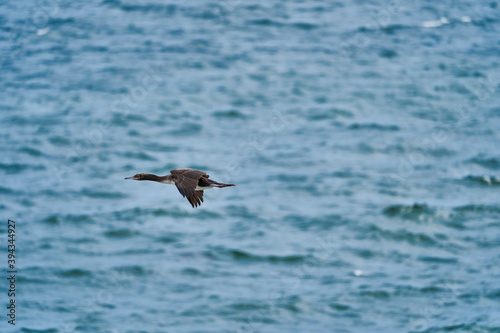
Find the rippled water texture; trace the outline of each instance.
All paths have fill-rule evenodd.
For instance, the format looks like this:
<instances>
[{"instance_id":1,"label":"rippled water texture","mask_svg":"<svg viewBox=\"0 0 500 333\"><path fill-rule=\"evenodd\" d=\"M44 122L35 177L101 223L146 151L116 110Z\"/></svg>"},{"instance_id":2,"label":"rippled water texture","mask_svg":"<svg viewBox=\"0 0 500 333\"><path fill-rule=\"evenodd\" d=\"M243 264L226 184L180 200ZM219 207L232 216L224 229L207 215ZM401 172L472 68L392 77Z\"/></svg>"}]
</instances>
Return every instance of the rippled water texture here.
<instances>
[{"instance_id":1,"label":"rippled water texture","mask_svg":"<svg viewBox=\"0 0 500 333\"><path fill-rule=\"evenodd\" d=\"M9 1L0 6L0 107L1 139L0 182L1 244L7 244L7 218L17 222L17 325L8 325L4 307L0 327L5 332L500 332L500 155L498 150L500 121L500 16L497 1L190 1L114 0L78 2L60 1ZM172 185L122 180L139 172L163 175L182 166L205 170L216 180L237 186L206 191L204 204L194 210ZM0 279L0 303L7 305L7 279ZM2 245L2 272L6 266L6 245Z\"/></svg>"}]
</instances>

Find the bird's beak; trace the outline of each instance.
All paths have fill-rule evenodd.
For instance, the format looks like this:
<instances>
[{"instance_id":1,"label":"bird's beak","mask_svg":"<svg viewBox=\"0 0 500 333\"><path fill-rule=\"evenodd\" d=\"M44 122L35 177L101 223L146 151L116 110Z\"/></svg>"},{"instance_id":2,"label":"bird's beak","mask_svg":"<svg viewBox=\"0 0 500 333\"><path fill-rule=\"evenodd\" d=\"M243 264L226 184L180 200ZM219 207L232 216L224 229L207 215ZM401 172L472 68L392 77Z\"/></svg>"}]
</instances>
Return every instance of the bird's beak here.
<instances>
[{"instance_id":1,"label":"bird's beak","mask_svg":"<svg viewBox=\"0 0 500 333\"><path fill-rule=\"evenodd\" d=\"M138 180L138 177L134 176L130 177L123 178L126 180L129 179L134 180Z\"/></svg>"}]
</instances>

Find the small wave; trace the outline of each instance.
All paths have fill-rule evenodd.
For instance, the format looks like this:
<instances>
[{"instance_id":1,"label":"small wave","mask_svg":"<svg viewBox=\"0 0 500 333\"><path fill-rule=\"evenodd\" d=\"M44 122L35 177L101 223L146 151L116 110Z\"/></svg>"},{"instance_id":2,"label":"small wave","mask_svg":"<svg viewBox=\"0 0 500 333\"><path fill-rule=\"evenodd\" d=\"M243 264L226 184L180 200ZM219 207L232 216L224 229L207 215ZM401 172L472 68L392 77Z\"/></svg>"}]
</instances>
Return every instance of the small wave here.
<instances>
[{"instance_id":1,"label":"small wave","mask_svg":"<svg viewBox=\"0 0 500 333\"><path fill-rule=\"evenodd\" d=\"M492 299L499 300L500 298L500 289L495 289L497 290L494 290L490 292L486 293L486 297L490 299Z\"/></svg>"},{"instance_id":2,"label":"small wave","mask_svg":"<svg viewBox=\"0 0 500 333\"><path fill-rule=\"evenodd\" d=\"M233 109L225 111L216 111L212 113L213 116L219 118L238 119L246 119L247 117L246 115L237 110Z\"/></svg>"},{"instance_id":3,"label":"small wave","mask_svg":"<svg viewBox=\"0 0 500 333\"><path fill-rule=\"evenodd\" d=\"M143 152L127 152L122 155L125 157L131 159L136 159L146 161L157 161L155 158Z\"/></svg>"},{"instance_id":4,"label":"small wave","mask_svg":"<svg viewBox=\"0 0 500 333\"><path fill-rule=\"evenodd\" d=\"M300 312L301 310L298 305L301 301L300 297L296 295L293 295L289 297L283 297L276 301L276 306L283 309L290 311L294 313ZM264 301L263 302L243 303L236 303L231 305L230 308L235 310L239 312L243 311L252 313L252 312L260 310L269 310L269 306L268 302Z\"/></svg>"},{"instance_id":5,"label":"small wave","mask_svg":"<svg viewBox=\"0 0 500 333\"><path fill-rule=\"evenodd\" d=\"M369 290L365 291L359 292L360 296L366 296L374 298L383 299L389 298L391 296L389 292L382 290Z\"/></svg>"},{"instance_id":6,"label":"small wave","mask_svg":"<svg viewBox=\"0 0 500 333\"><path fill-rule=\"evenodd\" d=\"M458 262L458 259L454 258L446 258L427 256L423 256L425 257L419 257L418 259L421 261L433 263L444 263L444 264L448 263L449 264L453 264Z\"/></svg>"},{"instance_id":7,"label":"small wave","mask_svg":"<svg viewBox=\"0 0 500 333\"><path fill-rule=\"evenodd\" d=\"M9 188L4 187L0 186L0 194L13 194L15 191Z\"/></svg>"},{"instance_id":8,"label":"small wave","mask_svg":"<svg viewBox=\"0 0 500 333\"><path fill-rule=\"evenodd\" d=\"M150 4L138 4L124 3L118 0L103 0L101 4L106 5L117 8L125 12L138 12L147 13L151 12L156 13L163 13L169 15L171 15L175 13L177 9L177 6L172 4L167 4L165 5L148 3Z\"/></svg>"},{"instance_id":9,"label":"small wave","mask_svg":"<svg viewBox=\"0 0 500 333\"><path fill-rule=\"evenodd\" d=\"M500 168L500 160L496 158L476 157L471 159L465 162L476 164L488 169L495 170L499 170Z\"/></svg>"},{"instance_id":10,"label":"small wave","mask_svg":"<svg viewBox=\"0 0 500 333\"><path fill-rule=\"evenodd\" d=\"M298 182L306 182L307 180L307 176L303 175L296 175L284 174L281 174L277 175L268 176L267 179L268 180L277 180L281 182L287 183Z\"/></svg>"},{"instance_id":11,"label":"small wave","mask_svg":"<svg viewBox=\"0 0 500 333\"><path fill-rule=\"evenodd\" d=\"M444 25L449 24L450 22L447 18L443 17L441 17L440 20L426 21L422 22L421 26L425 28L435 28L440 27Z\"/></svg>"},{"instance_id":12,"label":"small wave","mask_svg":"<svg viewBox=\"0 0 500 333\"><path fill-rule=\"evenodd\" d=\"M341 109L333 108L326 110L313 110L314 112L307 116L308 120L314 121L318 121L331 119L334 120L340 117L347 118L353 118L353 113L349 111Z\"/></svg>"},{"instance_id":13,"label":"small wave","mask_svg":"<svg viewBox=\"0 0 500 333\"><path fill-rule=\"evenodd\" d=\"M371 130L388 131L399 131L399 127L395 125L384 125L373 123L365 124L361 124L355 123L351 125L350 124L349 129L354 130L362 130L367 129Z\"/></svg>"},{"instance_id":14,"label":"small wave","mask_svg":"<svg viewBox=\"0 0 500 333\"><path fill-rule=\"evenodd\" d=\"M16 125L20 126L27 125L31 124L31 118L29 119L25 117L17 116L11 116L13 117L8 117L8 118L4 120L4 124L11 125Z\"/></svg>"},{"instance_id":15,"label":"small wave","mask_svg":"<svg viewBox=\"0 0 500 333\"><path fill-rule=\"evenodd\" d=\"M28 170L46 170L45 166L41 165L33 165L14 163L10 164L0 163L0 170L2 170L9 174L19 173Z\"/></svg>"},{"instance_id":16,"label":"small wave","mask_svg":"<svg viewBox=\"0 0 500 333\"><path fill-rule=\"evenodd\" d=\"M148 143L144 145L144 149L149 151L158 152L172 152L177 151L180 149L178 147L169 145L164 145L159 143L153 142L148 142Z\"/></svg>"},{"instance_id":17,"label":"small wave","mask_svg":"<svg viewBox=\"0 0 500 333\"><path fill-rule=\"evenodd\" d=\"M151 210L151 214L155 216L169 216L186 217L187 215L180 211L176 211L168 210L161 208L157 209L155 209Z\"/></svg>"},{"instance_id":18,"label":"small wave","mask_svg":"<svg viewBox=\"0 0 500 333\"><path fill-rule=\"evenodd\" d=\"M307 257L300 255L293 255L283 256L271 255L263 256L259 255L251 254L242 250L232 249L218 249L216 252L224 256L228 256L235 260L240 261L252 261L259 262L264 261L276 263L294 263L306 261ZM214 256L210 253L206 254L210 256Z\"/></svg>"},{"instance_id":19,"label":"small wave","mask_svg":"<svg viewBox=\"0 0 500 333\"><path fill-rule=\"evenodd\" d=\"M315 29L319 27L317 24L308 23L304 22L296 22L298 23L293 23L292 22L291 27L296 28L303 30L310 30Z\"/></svg>"},{"instance_id":20,"label":"small wave","mask_svg":"<svg viewBox=\"0 0 500 333\"><path fill-rule=\"evenodd\" d=\"M396 241L403 241L408 243L412 245L421 246L432 246L437 244L437 241L433 238L423 233L414 233L407 230L402 229L395 231L390 230L382 229L377 226L372 224L369 228L369 233L376 237L381 237L385 239Z\"/></svg>"},{"instance_id":21,"label":"small wave","mask_svg":"<svg viewBox=\"0 0 500 333\"><path fill-rule=\"evenodd\" d=\"M186 211L179 208L164 209L162 208L146 209L142 209L136 206L135 208L118 211L113 212L113 218L117 220L124 221L136 221L138 217L141 217L150 215L159 217L164 216L176 218L186 218L194 215L200 218L220 218L220 214L208 211L202 211L193 213L189 213Z\"/></svg>"},{"instance_id":22,"label":"small wave","mask_svg":"<svg viewBox=\"0 0 500 333\"><path fill-rule=\"evenodd\" d=\"M292 300L280 306L284 309L290 311L294 313L297 313L302 311L300 307L297 305L298 301L294 301ZM292 298L294 298L293 296Z\"/></svg>"},{"instance_id":23,"label":"small wave","mask_svg":"<svg viewBox=\"0 0 500 333\"><path fill-rule=\"evenodd\" d=\"M61 26L67 24L71 24L75 22L75 19L71 17L65 18L55 18L55 17L50 19L49 24L52 26Z\"/></svg>"},{"instance_id":24,"label":"small wave","mask_svg":"<svg viewBox=\"0 0 500 333\"><path fill-rule=\"evenodd\" d=\"M330 306L329 307L335 310L342 311L349 310L351 307L348 305L343 304L339 303L332 303L328 305Z\"/></svg>"},{"instance_id":25,"label":"small wave","mask_svg":"<svg viewBox=\"0 0 500 333\"><path fill-rule=\"evenodd\" d=\"M452 156L456 155L456 152L445 148L438 148L434 149L431 149L425 150L425 153L431 155L429 156L434 156L438 158L449 157L447 156Z\"/></svg>"},{"instance_id":26,"label":"small wave","mask_svg":"<svg viewBox=\"0 0 500 333\"><path fill-rule=\"evenodd\" d=\"M398 54L395 50L388 49L384 49L379 52L379 56L383 58L393 58L399 55Z\"/></svg>"},{"instance_id":27,"label":"small wave","mask_svg":"<svg viewBox=\"0 0 500 333\"><path fill-rule=\"evenodd\" d=\"M73 269L69 270L64 270L59 272L58 275L62 277L69 277L67 278L75 277L79 277L88 276L92 275L91 272L85 270L79 269Z\"/></svg>"},{"instance_id":28,"label":"small wave","mask_svg":"<svg viewBox=\"0 0 500 333\"><path fill-rule=\"evenodd\" d=\"M267 309L267 303L266 305L263 301L262 303L255 302L253 303L237 303L230 305L231 308L235 310L242 311L249 311L263 309Z\"/></svg>"},{"instance_id":29,"label":"small wave","mask_svg":"<svg viewBox=\"0 0 500 333\"><path fill-rule=\"evenodd\" d=\"M434 210L430 209L426 204L418 204L416 203L411 206L403 205L392 205L387 207L383 210L383 214L388 215L386 216L394 217L398 216L407 219L414 219L418 218L423 214L427 215L428 214L433 214Z\"/></svg>"},{"instance_id":30,"label":"small wave","mask_svg":"<svg viewBox=\"0 0 500 333\"><path fill-rule=\"evenodd\" d=\"M366 174L362 173L357 173L349 169L341 169L343 170L334 171L333 173L329 174L329 176L339 178L367 178Z\"/></svg>"},{"instance_id":31,"label":"small wave","mask_svg":"<svg viewBox=\"0 0 500 333\"><path fill-rule=\"evenodd\" d=\"M17 281L23 284L33 283L34 284L45 284L52 283L52 281L48 281L48 280L44 278L28 277L22 275L18 277L17 276Z\"/></svg>"},{"instance_id":32,"label":"small wave","mask_svg":"<svg viewBox=\"0 0 500 333\"><path fill-rule=\"evenodd\" d=\"M308 217L300 215L293 214L285 217L283 221L291 223L294 226L302 230L318 229L323 230L329 230L335 227L345 225L349 223L349 221L339 215L334 214L318 217Z\"/></svg>"},{"instance_id":33,"label":"small wave","mask_svg":"<svg viewBox=\"0 0 500 333\"><path fill-rule=\"evenodd\" d=\"M456 68L451 68L451 71L454 76L459 78L463 78L472 77L472 78L485 77L485 74L481 73L481 72L474 68L467 68L460 67ZM456 86L450 84L450 90L452 90L460 92L460 90L468 93L472 92L468 89L462 86L458 86L458 90Z\"/></svg>"},{"instance_id":34,"label":"small wave","mask_svg":"<svg viewBox=\"0 0 500 333\"><path fill-rule=\"evenodd\" d=\"M454 208L454 211L462 213L473 212L485 212L496 213L500 213L500 206L496 205L463 205L465 206L461 206Z\"/></svg>"},{"instance_id":35,"label":"small wave","mask_svg":"<svg viewBox=\"0 0 500 333\"><path fill-rule=\"evenodd\" d=\"M23 327L22 329L21 327L21 332L26 333L58 333L59 331L58 329L54 328L44 329L40 330L36 329L31 329Z\"/></svg>"},{"instance_id":36,"label":"small wave","mask_svg":"<svg viewBox=\"0 0 500 333\"><path fill-rule=\"evenodd\" d=\"M253 20L246 22L252 25L267 26L274 26L278 27L283 26L283 24L276 21L274 21L270 19L255 19L257 20Z\"/></svg>"},{"instance_id":37,"label":"small wave","mask_svg":"<svg viewBox=\"0 0 500 333\"><path fill-rule=\"evenodd\" d=\"M103 234L107 237L114 238L126 238L134 236L140 233L137 233L139 232L129 229L116 229L118 230L113 230L107 231Z\"/></svg>"},{"instance_id":38,"label":"small wave","mask_svg":"<svg viewBox=\"0 0 500 333\"><path fill-rule=\"evenodd\" d=\"M166 46L162 47L160 51L166 53L179 53L184 54L182 53L187 53L187 48L186 48L182 46L177 46L171 45L173 46Z\"/></svg>"},{"instance_id":39,"label":"small wave","mask_svg":"<svg viewBox=\"0 0 500 333\"><path fill-rule=\"evenodd\" d=\"M351 252L352 252L356 255L362 258L368 259L371 258L378 256L380 256L380 253L373 251L369 249L352 249Z\"/></svg>"},{"instance_id":40,"label":"small wave","mask_svg":"<svg viewBox=\"0 0 500 333\"><path fill-rule=\"evenodd\" d=\"M131 249L123 251L117 252L116 255L124 256L137 255L141 255L160 254L165 253L165 249L150 249L142 248L138 248L136 249Z\"/></svg>"},{"instance_id":41,"label":"small wave","mask_svg":"<svg viewBox=\"0 0 500 333\"><path fill-rule=\"evenodd\" d=\"M72 143L71 142L68 138L64 137L56 136L54 136L49 138L49 142L54 145L60 147L64 146L68 146Z\"/></svg>"},{"instance_id":42,"label":"small wave","mask_svg":"<svg viewBox=\"0 0 500 333\"><path fill-rule=\"evenodd\" d=\"M113 215L113 219L126 222L129 221L134 221L138 218L137 217L141 216L145 214L143 209L142 209L138 207L135 208L118 211L114 211L112 215Z\"/></svg>"},{"instance_id":43,"label":"small wave","mask_svg":"<svg viewBox=\"0 0 500 333\"><path fill-rule=\"evenodd\" d=\"M59 217L57 215L53 215L48 217L43 220L44 223L53 224L58 224L60 221Z\"/></svg>"},{"instance_id":44,"label":"small wave","mask_svg":"<svg viewBox=\"0 0 500 333\"><path fill-rule=\"evenodd\" d=\"M32 148L28 147L24 147L19 150L22 153L29 154L27 155L34 156L41 156L42 154L39 150Z\"/></svg>"},{"instance_id":45,"label":"small wave","mask_svg":"<svg viewBox=\"0 0 500 333\"><path fill-rule=\"evenodd\" d=\"M389 25L382 27L381 28L381 29L384 33L392 35L393 34L397 31L408 29L412 29L412 27L399 24L389 24Z\"/></svg>"},{"instance_id":46,"label":"small wave","mask_svg":"<svg viewBox=\"0 0 500 333\"><path fill-rule=\"evenodd\" d=\"M381 26L379 25L375 26L367 26L367 25L360 27L356 30L357 32L366 33L376 33L377 31L381 31L387 34L391 35L400 30L411 29L413 29L413 27L399 24L387 24L389 25Z\"/></svg>"},{"instance_id":47,"label":"small wave","mask_svg":"<svg viewBox=\"0 0 500 333\"><path fill-rule=\"evenodd\" d=\"M93 221L91 215L82 214L80 215L67 215L63 216L59 215L51 215L42 220L42 222L50 224L57 224L63 221L66 222L77 222L75 223Z\"/></svg>"},{"instance_id":48,"label":"small wave","mask_svg":"<svg viewBox=\"0 0 500 333\"><path fill-rule=\"evenodd\" d=\"M462 180L466 181L466 182L480 185L493 186L500 186L500 179L493 176L475 176L469 175Z\"/></svg>"},{"instance_id":49,"label":"small wave","mask_svg":"<svg viewBox=\"0 0 500 333\"><path fill-rule=\"evenodd\" d=\"M148 275L152 273L152 270L146 269L142 267L137 265L132 265L134 266L123 266L113 269L117 271L121 274L131 275L136 276L141 276Z\"/></svg>"},{"instance_id":50,"label":"small wave","mask_svg":"<svg viewBox=\"0 0 500 333\"><path fill-rule=\"evenodd\" d=\"M123 193L111 192L101 192L93 191L89 189L83 189L80 193L85 196L90 198L105 199L118 199L127 198L127 195L121 194Z\"/></svg>"},{"instance_id":51,"label":"small wave","mask_svg":"<svg viewBox=\"0 0 500 333\"><path fill-rule=\"evenodd\" d=\"M249 209L245 206L236 206L232 205L227 207L227 212L233 217L243 218L251 220L258 220L260 219L259 215L248 210Z\"/></svg>"},{"instance_id":52,"label":"small wave","mask_svg":"<svg viewBox=\"0 0 500 333\"><path fill-rule=\"evenodd\" d=\"M294 192L304 192L314 196L324 196L324 192L320 190L318 184L298 183L293 183L288 186L285 188L289 191L293 193Z\"/></svg>"},{"instance_id":53,"label":"small wave","mask_svg":"<svg viewBox=\"0 0 500 333\"><path fill-rule=\"evenodd\" d=\"M176 136L189 136L200 133L203 127L199 124L195 123L183 123L180 127L176 129L169 132L169 134Z\"/></svg>"},{"instance_id":54,"label":"small wave","mask_svg":"<svg viewBox=\"0 0 500 333\"><path fill-rule=\"evenodd\" d=\"M106 46L92 45L86 45L81 48L80 52L95 52L100 53L98 52L103 52L103 53L108 51L108 49Z\"/></svg>"},{"instance_id":55,"label":"small wave","mask_svg":"<svg viewBox=\"0 0 500 333\"><path fill-rule=\"evenodd\" d=\"M181 272L181 274L186 275L200 275L201 273L198 269L189 267L188 268L184 268Z\"/></svg>"},{"instance_id":56,"label":"small wave","mask_svg":"<svg viewBox=\"0 0 500 333\"><path fill-rule=\"evenodd\" d=\"M441 288L433 286L428 286L430 287L424 287L417 290L421 292L422 293L435 293L441 292L445 291Z\"/></svg>"},{"instance_id":57,"label":"small wave","mask_svg":"<svg viewBox=\"0 0 500 333\"><path fill-rule=\"evenodd\" d=\"M173 243L178 241L179 240L173 237L163 236L165 237L160 237L156 239L158 242L165 243Z\"/></svg>"}]
</instances>

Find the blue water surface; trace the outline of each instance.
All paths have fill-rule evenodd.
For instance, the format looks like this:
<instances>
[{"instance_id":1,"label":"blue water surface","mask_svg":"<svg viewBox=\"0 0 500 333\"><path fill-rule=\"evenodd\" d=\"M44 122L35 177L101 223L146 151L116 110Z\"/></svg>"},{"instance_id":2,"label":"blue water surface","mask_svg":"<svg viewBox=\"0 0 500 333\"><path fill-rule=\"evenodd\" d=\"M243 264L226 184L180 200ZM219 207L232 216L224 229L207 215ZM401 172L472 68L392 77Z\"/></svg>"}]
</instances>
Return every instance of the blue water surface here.
<instances>
[{"instance_id":1,"label":"blue water surface","mask_svg":"<svg viewBox=\"0 0 500 333\"><path fill-rule=\"evenodd\" d=\"M0 284L1 332L466 332L500 332L500 95L500 15L498 1L330 1L230 0L224 1L94 0L82 2L18 0L0 4L0 117L1 129L0 191L2 278ZM143 172L163 175L183 166L206 171L214 180L237 184L230 188L206 190L203 206L194 210L173 186L149 182L124 181L124 177ZM7 221L16 220L16 326L7 323Z\"/></svg>"}]
</instances>

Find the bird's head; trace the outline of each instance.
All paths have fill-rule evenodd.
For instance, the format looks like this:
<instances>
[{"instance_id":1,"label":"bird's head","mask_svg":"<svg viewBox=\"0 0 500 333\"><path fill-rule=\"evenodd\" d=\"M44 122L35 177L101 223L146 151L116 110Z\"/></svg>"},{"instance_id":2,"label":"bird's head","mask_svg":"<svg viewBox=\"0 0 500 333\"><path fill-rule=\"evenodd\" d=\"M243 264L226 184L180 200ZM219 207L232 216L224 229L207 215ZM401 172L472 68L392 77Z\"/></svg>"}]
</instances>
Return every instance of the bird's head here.
<instances>
[{"instance_id":1,"label":"bird's head","mask_svg":"<svg viewBox=\"0 0 500 333\"><path fill-rule=\"evenodd\" d=\"M145 174L143 173L139 174L137 174L131 177L128 177L124 178L125 180L129 179L134 180L144 180L145 176L144 178Z\"/></svg>"}]
</instances>

